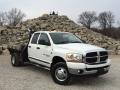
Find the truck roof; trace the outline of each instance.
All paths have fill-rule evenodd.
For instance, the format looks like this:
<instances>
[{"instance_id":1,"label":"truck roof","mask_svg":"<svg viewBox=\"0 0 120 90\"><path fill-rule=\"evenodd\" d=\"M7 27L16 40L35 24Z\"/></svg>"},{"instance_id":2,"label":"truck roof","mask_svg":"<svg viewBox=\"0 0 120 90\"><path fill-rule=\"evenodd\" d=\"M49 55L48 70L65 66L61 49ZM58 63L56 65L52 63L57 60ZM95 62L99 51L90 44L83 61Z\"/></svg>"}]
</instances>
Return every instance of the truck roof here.
<instances>
[{"instance_id":1,"label":"truck roof","mask_svg":"<svg viewBox=\"0 0 120 90\"><path fill-rule=\"evenodd\" d=\"M33 33L68 33L70 32L66 32L56 31L38 31Z\"/></svg>"}]
</instances>

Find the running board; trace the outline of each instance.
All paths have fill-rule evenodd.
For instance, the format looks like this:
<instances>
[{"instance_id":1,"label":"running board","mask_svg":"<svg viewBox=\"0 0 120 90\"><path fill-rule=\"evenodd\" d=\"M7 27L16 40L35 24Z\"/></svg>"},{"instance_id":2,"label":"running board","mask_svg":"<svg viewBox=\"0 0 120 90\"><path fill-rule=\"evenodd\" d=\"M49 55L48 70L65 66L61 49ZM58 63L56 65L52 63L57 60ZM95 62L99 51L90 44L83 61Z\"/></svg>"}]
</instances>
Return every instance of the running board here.
<instances>
[{"instance_id":1,"label":"running board","mask_svg":"<svg viewBox=\"0 0 120 90\"><path fill-rule=\"evenodd\" d=\"M42 69L50 70L50 68L46 66L33 62L31 62L31 64L37 67L44 68Z\"/></svg>"}]
</instances>

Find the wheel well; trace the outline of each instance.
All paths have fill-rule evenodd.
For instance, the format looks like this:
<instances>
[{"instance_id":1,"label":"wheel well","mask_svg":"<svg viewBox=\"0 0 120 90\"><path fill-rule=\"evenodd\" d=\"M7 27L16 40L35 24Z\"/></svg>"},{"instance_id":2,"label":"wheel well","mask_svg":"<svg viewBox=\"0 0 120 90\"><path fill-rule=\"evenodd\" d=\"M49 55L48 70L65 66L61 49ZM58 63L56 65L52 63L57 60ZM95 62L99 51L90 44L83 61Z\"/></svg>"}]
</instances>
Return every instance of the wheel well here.
<instances>
[{"instance_id":1,"label":"wheel well","mask_svg":"<svg viewBox=\"0 0 120 90\"><path fill-rule=\"evenodd\" d=\"M56 56L54 58L53 56L51 67L54 65L59 62L65 62L65 61L62 57Z\"/></svg>"}]
</instances>

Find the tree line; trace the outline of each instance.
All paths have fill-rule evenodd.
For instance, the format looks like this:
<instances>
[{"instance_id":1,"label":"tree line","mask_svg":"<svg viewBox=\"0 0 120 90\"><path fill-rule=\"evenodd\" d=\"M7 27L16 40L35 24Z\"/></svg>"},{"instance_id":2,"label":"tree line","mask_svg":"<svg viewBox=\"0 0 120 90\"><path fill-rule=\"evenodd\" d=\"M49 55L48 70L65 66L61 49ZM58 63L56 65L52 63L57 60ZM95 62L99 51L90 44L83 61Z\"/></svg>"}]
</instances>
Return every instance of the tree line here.
<instances>
[{"instance_id":1,"label":"tree line","mask_svg":"<svg viewBox=\"0 0 120 90\"><path fill-rule=\"evenodd\" d=\"M111 29L113 26L115 19L115 18L112 12L110 11L101 12L97 17L96 12L92 11L84 11L86 12L82 12L79 16L78 22L89 29L91 29L91 27L94 23L98 22L101 28L101 29L105 30L106 29ZM25 13L24 13L20 10L16 8L12 8L10 11L6 12L0 12L0 26L8 25L11 26L15 26L19 23L22 22L23 18L26 16Z\"/></svg>"},{"instance_id":2,"label":"tree line","mask_svg":"<svg viewBox=\"0 0 120 90\"><path fill-rule=\"evenodd\" d=\"M120 22L117 23L119 24L118 27L115 27L114 25L115 21L115 17L113 13L110 11L106 11L102 12L97 15L96 16L96 12L94 11L87 11L83 12L79 15L78 22L79 23L81 24L87 28L94 31L110 37L115 39L120 40ZM98 24L100 28L96 27L92 27L93 25L96 26L97 25L98 27Z\"/></svg>"},{"instance_id":3,"label":"tree line","mask_svg":"<svg viewBox=\"0 0 120 90\"><path fill-rule=\"evenodd\" d=\"M111 11L107 11L101 12L97 17L96 12L92 11L84 11L86 12L82 12L79 16L78 22L89 29L91 29L91 27L95 22L99 22L98 23L101 29L105 30L106 29L111 29L112 28L115 21L115 19L114 15Z\"/></svg>"},{"instance_id":4,"label":"tree line","mask_svg":"<svg viewBox=\"0 0 120 90\"><path fill-rule=\"evenodd\" d=\"M19 23L22 22L23 18L26 16L25 13L24 13L20 10L16 8L12 8L10 11L6 12L0 12L0 26L8 25L11 26L15 26Z\"/></svg>"}]
</instances>

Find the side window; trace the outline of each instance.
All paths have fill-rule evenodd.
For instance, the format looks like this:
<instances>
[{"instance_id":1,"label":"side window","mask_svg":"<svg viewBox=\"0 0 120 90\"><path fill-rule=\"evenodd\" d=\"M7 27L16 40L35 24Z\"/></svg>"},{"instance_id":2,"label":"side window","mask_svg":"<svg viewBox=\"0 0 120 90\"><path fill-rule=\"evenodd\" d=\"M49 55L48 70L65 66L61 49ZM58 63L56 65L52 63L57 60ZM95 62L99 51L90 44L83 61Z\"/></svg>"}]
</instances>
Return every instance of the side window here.
<instances>
[{"instance_id":1,"label":"side window","mask_svg":"<svg viewBox=\"0 0 120 90\"><path fill-rule=\"evenodd\" d=\"M38 42L38 44L45 45L50 45L50 42L47 34L45 33L41 33L40 38Z\"/></svg>"},{"instance_id":2,"label":"side window","mask_svg":"<svg viewBox=\"0 0 120 90\"><path fill-rule=\"evenodd\" d=\"M33 44L37 44L37 41L40 33L35 33L33 37L32 38L31 44L32 43Z\"/></svg>"}]
</instances>

